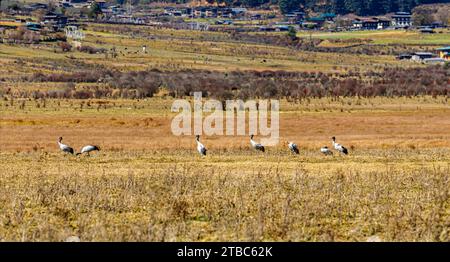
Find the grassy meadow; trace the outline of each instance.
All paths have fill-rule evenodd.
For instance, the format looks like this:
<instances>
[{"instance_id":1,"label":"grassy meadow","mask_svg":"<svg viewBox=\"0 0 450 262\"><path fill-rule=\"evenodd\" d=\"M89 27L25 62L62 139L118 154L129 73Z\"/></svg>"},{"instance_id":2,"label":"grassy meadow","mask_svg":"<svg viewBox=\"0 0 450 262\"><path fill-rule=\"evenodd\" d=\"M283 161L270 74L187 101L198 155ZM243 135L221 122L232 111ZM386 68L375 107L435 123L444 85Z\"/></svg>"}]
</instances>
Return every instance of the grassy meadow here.
<instances>
[{"instance_id":1,"label":"grassy meadow","mask_svg":"<svg viewBox=\"0 0 450 262\"><path fill-rule=\"evenodd\" d=\"M194 136L173 136L170 129L172 119L176 114L169 111L174 99L163 87L152 97L141 99L98 97L86 99L38 97L35 92L54 92L63 90L98 89L108 84L101 82L28 81L36 73L47 75L106 69L124 72L155 69L170 72L180 70L243 71L278 71L332 74L367 71L380 72L387 68L424 68L422 64L394 60L394 55L310 51L278 45L231 39L231 34L220 32L198 32L137 26L122 27L100 24L87 24L83 45L106 49L107 53L62 52L54 41L32 45L0 43L0 241L64 241L72 235L84 241L366 241L373 238L382 241L450 241L450 103L447 96L333 97L309 97L298 100L280 99L280 144L261 153L251 149L248 136L202 136L202 143L208 148L208 155L202 158L198 153ZM332 39L356 39L381 50L435 48L449 42L449 31L427 36L405 31L381 32L314 33L311 37L323 39L322 46L348 45ZM100 145L101 151L81 156L63 155L56 141L60 137L78 152L86 144ZM331 147L332 136L349 149L349 155L324 156L320 152L321 146ZM284 143L287 139L299 145L300 155L292 155ZM298 32L301 38L309 38L309 34ZM116 49L117 57L111 57L111 49ZM147 45L147 53L142 52L142 45ZM355 78L364 76L348 74Z\"/></svg>"}]
</instances>

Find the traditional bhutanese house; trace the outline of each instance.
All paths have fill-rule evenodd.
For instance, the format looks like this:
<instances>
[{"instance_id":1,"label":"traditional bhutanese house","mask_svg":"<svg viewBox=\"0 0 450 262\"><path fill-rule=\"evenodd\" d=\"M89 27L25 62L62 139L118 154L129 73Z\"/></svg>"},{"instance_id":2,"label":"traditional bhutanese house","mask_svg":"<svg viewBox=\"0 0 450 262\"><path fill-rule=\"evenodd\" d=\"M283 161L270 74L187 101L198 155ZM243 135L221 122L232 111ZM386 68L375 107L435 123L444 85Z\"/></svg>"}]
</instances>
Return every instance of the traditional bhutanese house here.
<instances>
[{"instance_id":1,"label":"traditional bhutanese house","mask_svg":"<svg viewBox=\"0 0 450 262\"><path fill-rule=\"evenodd\" d=\"M107 8L106 7L106 1L104 0L95 0L95 1L101 9Z\"/></svg>"},{"instance_id":2,"label":"traditional bhutanese house","mask_svg":"<svg viewBox=\"0 0 450 262\"><path fill-rule=\"evenodd\" d=\"M279 25L275 27L275 30L280 32L285 31L289 31L289 26L285 25Z\"/></svg>"},{"instance_id":3,"label":"traditional bhutanese house","mask_svg":"<svg viewBox=\"0 0 450 262\"><path fill-rule=\"evenodd\" d=\"M51 27L55 30L58 30L63 28L66 26L68 19L66 16L52 12L48 12L42 19L43 24L47 26L47 27Z\"/></svg>"},{"instance_id":4,"label":"traditional bhutanese house","mask_svg":"<svg viewBox=\"0 0 450 262\"><path fill-rule=\"evenodd\" d=\"M412 56L411 54L403 53L405 54L401 54L396 57L396 59L401 60L409 60L413 57Z\"/></svg>"},{"instance_id":5,"label":"traditional bhutanese house","mask_svg":"<svg viewBox=\"0 0 450 262\"><path fill-rule=\"evenodd\" d=\"M448 61L450 61L450 46L445 47L439 48L437 50L439 53L439 57Z\"/></svg>"},{"instance_id":6,"label":"traditional bhutanese house","mask_svg":"<svg viewBox=\"0 0 450 262\"><path fill-rule=\"evenodd\" d=\"M311 29L316 29L321 27L316 23L314 22L308 22L304 21L306 22L301 22L301 24L300 24L302 28Z\"/></svg>"},{"instance_id":7,"label":"traditional bhutanese house","mask_svg":"<svg viewBox=\"0 0 450 262\"><path fill-rule=\"evenodd\" d=\"M336 15L337 14L331 13L324 13L319 16L327 21L333 21L335 19Z\"/></svg>"},{"instance_id":8,"label":"traditional bhutanese house","mask_svg":"<svg viewBox=\"0 0 450 262\"><path fill-rule=\"evenodd\" d=\"M247 13L247 9L245 8L231 8L232 14L232 15L236 17L245 15Z\"/></svg>"},{"instance_id":9,"label":"traditional bhutanese house","mask_svg":"<svg viewBox=\"0 0 450 262\"><path fill-rule=\"evenodd\" d=\"M310 23L307 24L315 24L314 28L318 28L322 27L325 22L325 19L321 17L309 17L311 18L307 18L306 21ZM304 24L306 24L305 22Z\"/></svg>"},{"instance_id":10,"label":"traditional bhutanese house","mask_svg":"<svg viewBox=\"0 0 450 262\"><path fill-rule=\"evenodd\" d=\"M305 14L304 12L296 11L297 12L292 12L284 15L285 20L294 24L298 23L304 20Z\"/></svg>"},{"instance_id":11,"label":"traditional bhutanese house","mask_svg":"<svg viewBox=\"0 0 450 262\"><path fill-rule=\"evenodd\" d=\"M362 19L358 18L353 21L353 27L357 29L366 30L371 30L384 29L390 26L391 22L389 19L385 18L379 18L375 17L373 18L364 18Z\"/></svg>"},{"instance_id":12,"label":"traditional bhutanese house","mask_svg":"<svg viewBox=\"0 0 450 262\"><path fill-rule=\"evenodd\" d=\"M384 29L390 27L390 26L392 22L390 19L384 18L376 18L378 22L377 29Z\"/></svg>"},{"instance_id":13,"label":"traditional bhutanese house","mask_svg":"<svg viewBox=\"0 0 450 262\"><path fill-rule=\"evenodd\" d=\"M392 20L392 25L396 27L400 27L404 28L405 27L410 27L412 24L411 20L412 16L410 13L406 12L397 12L396 14L392 16L393 22Z\"/></svg>"},{"instance_id":14,"label":"traditional bhutanese house","mask_svg":"<svg viewBox=\"0 0 450 262\"><path fill-rule=\"evenodd\" d=\"M378 27L378 21L374 19L360 19L358 18L353 21L353 27L358 29L365 30L376 30Z\"/></svg>"},{"instance_id":15,"label":"traditional bhutanese house","mask_svg":"<svg viewBox=\"0 0 450 262\"><path fill-rule=\"evenodd\" d=\"M222 8L218 9L218 16L222 17L223 18L231 18L233 16L233 12L232 12L231 8Z\"/></svg>"},{"instance_id":16,"label":"traditional bhutanese house","mask_svg":"<svg viewBox=\"0 0 450 262\"><path fill-rule=\"evenodd\" d=\"M260 20L261 18L261 14L251 14L250 17L251 20Z\"/></svg>"},{"instance_id":17,"label":"traditional bhutanese house","mask_svg":"<svg viewBox=\"0 0 450 262\"><path fill-rule=\"evenodd\" d=\"M259 31L263 31L266 32L270 31L274 31L277 30L273 27L265 26L260 26L259 29Z\"/></svg>"},{"instance_id":18,"label":"traditional bhutanese house","mask_svg":"<svg viewBox=\"0 0 450 262\"><path fill-rule=\"evenodd\" d=\"M194 12L194 16L197 17L205 18L206 17L217 17L218 11L218 9L214 7L197 7L199 8L195 8Z\"/></svg>"},{"instance_id":19,"label":"traditional bhutanese house","mask_svg":"<svg viewBox=\"0 0 450 262\"><path fill-rule=\"evenodd\" d=\"M208 8L205 13L206 17L213 18L217 17L217 12L218 14L217 8Z\"/></svg>"},{"instance_id":20,"label":"traditional bhutanese house","mask_svg":"<svg viewBox=\"0 0 450 262\"><path fill-rule=\"evenodd\" d=\"M417 52L413 54L411 59L415 61L423 61L424 59L428 59L433 57L433 53L427 52Z\"/></svg>"},{"instance_id":21,"label":"traditional bhutanese house","mask_svg":"<svg viewBox=\"0 0 450 262\"><path fill-rule=\"evenodd\" d=\"M35 31L40 31L42 27L41 28L41 24L32 22L28 22L26 23L26 27L28 30Z\"/></svg>"},{"instance_id":22,"label":"traditional bhutanese house","mask_svg":"<svg viewBox=\"0 0 450 262\"><path fill-rule=\"evenodd\" d=\"M443 23L441 22L434 22L429 26L432 28L443 28L445 27Z\"/></svg>"}]
</instances>

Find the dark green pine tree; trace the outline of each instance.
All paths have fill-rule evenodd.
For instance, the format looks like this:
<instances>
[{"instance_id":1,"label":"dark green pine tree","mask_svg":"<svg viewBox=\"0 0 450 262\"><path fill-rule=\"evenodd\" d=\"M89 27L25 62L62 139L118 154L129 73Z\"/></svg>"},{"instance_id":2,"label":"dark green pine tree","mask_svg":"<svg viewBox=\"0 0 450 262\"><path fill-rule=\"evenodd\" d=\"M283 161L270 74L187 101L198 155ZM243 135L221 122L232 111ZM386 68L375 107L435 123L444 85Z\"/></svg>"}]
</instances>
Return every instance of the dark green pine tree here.
<instances>
[{"instance_id":1,"label":"dark green pine tree","mask_svg":"<svg viewBox=\"0 0 450 262\"><path fill-rule=\"evenodd\" d=\"M391 12L392 12L391 9L390 4L391 6L391 2L395 2L396 1L384 0L379 0L379 2L381 14L385 14Z\"/></svg>"},{"instance_id":2,"label":"dark green pine tree","mask_svg":"<svg viewBox=\"0 0 450 262\"><path fill-rule=\"evenodd\" d=\"M409 6L408 2L410 1L406 0L398 0L398 7L399 11L409 11Z\"/></svg>"},{"instance_id":3,"label":"dark green pine tree","mask_svg":"<svg viewBox=\"0 0 450 262\"><path fill-rule=\"evenodd\" d=\"M348 13L348 11L345 4L345 0L334 0L333 3L333 9L336 14L344 14Z\"/></svg>"},{"instance_id":4,"label":"dark green pine tree","mask_svg":"<svg viewBox=\"0 0 450 262\"><path fill-rule=\"evenodd\" d=\"M95 2L92 2L88 15L91 18L97 18L101 13L102 15L102 11L98 3L94 1Z\"/></svg>"},{"instance_id":5,"label":"dark green pine tree","mask_svg":"<svg viewBox=\"0 0 450 262\"><path fill-rule=\"evenodd\" d=\"M381 1L377 0L368 0L367 3L367 15L376 15L384 13L383 7L380 4Z\"/></svg>"},{"instance_id":6,"label":"dark green pine tree","mask_svg":"<svg viewBox=\"0 0 450 262\"><path fill-rule=\"evenodd\" d=\"M314 9L314 8L317 4L317 0L305 0L300 4L303 4L306 8L310 9Z\"/></svg>"},{"instance_id":7,"label":"dark green pine tree","mask_svg":"<svg viewBox=\"0 0 450 262\"><path fill-rule=\"evenodd\" d=\"M285 14L289 12L289 0L280 0L279 3L279 7L282 13Z\"/></svg>"},{"instance_id":8,"label":"dark green pine tree","mask_svg":"<svg viewBox=\"0 0 450 262\"><path fill-rule=\"evenodd\" d=\"M305 1L299 0L280 0L279 2L279 6L282 13L285 14L294 11L298 10L300 7L300 5Z\"/></svg>"},{"instance_id":9,"label":"dark green pine tree","mask_svg":"<svg viewBox=\"0 0 450 262\"><path fill-rule=\"evenodd\" d=\"M297 33L296 29L292 26L289 26L289 30L288 31L287 36L293 41L297 40Z\"/></svg>"},{"instance_id":10,"label":"dark green pine tree","mask_svg":"<svg viewBox=\"0 0 450 262\"><path fill-rule=\"evenodd\" d=\"M395 12L399 11L398 1L397 0L395 1L388 1L390 0L386 1L388 2L388 5L387 12Z\"/></svg>"},{"instance_id":11,"label":"dark green pine tree","mask_svg":"<svg viewBox=\"0 0 450 262\"><path fill-rule=\"evenodd\" d=\"M358 15L364 15L366 10L366 7L365 2L367 1L361 0L346 0L345 2L348 10L357 14Z\"/></svg>"},{"instance_id":12,"label":"dark green pine tree","mask_svg":"<svg viewBox=\"0 0 450 262\"><path fill-rule=\"evenodd\" d=\"M252 7L256 7L264 4L270 1L268 0L241 0L242 4L244 4L246 6Z\"/></svg>"}]
</instances>

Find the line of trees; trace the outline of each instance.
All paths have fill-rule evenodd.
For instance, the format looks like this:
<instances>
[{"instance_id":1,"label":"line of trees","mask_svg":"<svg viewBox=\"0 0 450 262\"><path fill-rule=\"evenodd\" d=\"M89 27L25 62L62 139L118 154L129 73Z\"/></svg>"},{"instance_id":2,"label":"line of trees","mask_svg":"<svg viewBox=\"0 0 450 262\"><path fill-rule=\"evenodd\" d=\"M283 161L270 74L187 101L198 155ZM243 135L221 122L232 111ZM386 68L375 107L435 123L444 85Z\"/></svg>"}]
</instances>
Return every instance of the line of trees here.
<instances>
[{"instance_id":1,"label":"line of trees","mask_svg":"<svg viewBox=\"0 0 450 262\"><path fill-rule=\"evenodd\" d=\"M186 70L165 72L156 69L136 72L124 72L105 70L94 70L70 73L58 73L48 74L38 73L24 77L21 81L66 83L72 85L76 83L92 83L98 86L81 89L65 89L49 91L26 91L14 96L42 98L48 97L61 98L100 98L104 97L119 98L140 98L151 97L161 88L167 88L170 95L177 98L191 95L195 91L200 91L205 95L224 101L228 99L275 98L286 98L292 101L297 101L305 98L321 97L356 96L366 97L385 96L414 96L425 95L450 97L450 86L448 80L450 76L450 71L448 66L432 66L424 68L389 68L381 71L334 73L309 72L267 71L233 71L225 73L221 72L201 70Z\"/></svg>"},{"instance_id":2,"label":"line of trees","mask_svg":"<svg viewBox=\"0 0 450 262\"><path fill-rule=\"evenodd\" d=\"M280 9L283 13L293 12L292 11L308 9L316 11L327 12L331 12L339 14L355 13L359 15L378 15L391 12L404 11L410 11L418 5L437 3L448 3L448 0L328 0L324 1L314 0L280 0L276 1L266 0L247 0L245 1L235 1L251 7L257 6L264 4L278 2Z\"/></svg>"},{"instance_id":3,"label":"line of trees","mask_svg":"<svg viewBox=\"0 0 450 262\"><path fill-rule=\"evenodd\" d=\"M391 12L404 11L411 11L415 7L419 5L427 4L440 3L448 3L448 0L330 0L330 10L338 14L355 13L359 15L376 15L383 14Z\"/></svg>"}]
</instances>

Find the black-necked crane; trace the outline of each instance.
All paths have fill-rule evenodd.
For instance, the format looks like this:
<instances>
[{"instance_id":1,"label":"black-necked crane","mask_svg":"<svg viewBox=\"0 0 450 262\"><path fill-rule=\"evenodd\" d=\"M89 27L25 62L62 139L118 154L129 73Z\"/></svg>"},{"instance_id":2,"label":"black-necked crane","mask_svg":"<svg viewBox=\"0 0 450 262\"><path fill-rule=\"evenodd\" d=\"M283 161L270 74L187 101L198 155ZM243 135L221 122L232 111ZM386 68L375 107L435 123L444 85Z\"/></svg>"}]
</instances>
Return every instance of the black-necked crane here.
<instances>
[{"instance_id":1,"label":"black-necked crane","mask_svg":"<svg viewBox=\"0 0 450 262\"><path fill-rule=\"evenodd\" d=\"M332 143L335 149L336 150L346 155L348 154L348 152L347 148L346 148L340 144L338 143L336 143L336 138L334 137L332 137Z\"/></svg>"},{"instance_id":2,"label":"black-necked crane","mask_svg":"<svg viewBox=\"0 0 450 262\"><path fill-rule=\"evenodd\" d=\"M288 147L292 153L297 154L299 154L299 150L297 145L296 144L292 142L286 141L286 142L288 146Z\"/></svg>"},{"instance_id":3,"label":"black-necked crane","mask_svg":"<svg viewBox=\"0 0 450 262\"><path fill-rule=\"evenodd\" d=\"M333 155L333 152L326 146L323 147L319 150L321 150L321 154L322 153L325 155Z\"/></svg>"},{"instance_id":4,"label":"black-necked crane","mask_svg":"<svg viewBox=\"0 0 450 262\"><path fill-rule=\"evenodd\" d=\"M60 150L66 153L74 154L74 152L73 148L70 147L62 143L63 138L61 137L59 137L58 143Z\"/></svg>"},{"instance_id":5,"label":"black-necked crane","mask_svg":"<svg viewBox=\"0 0 450 262\"><path fill-rule=\"evenodd\" d=\"M90 156L90 152L95 151L100 151L100 148L98 146L92 145L88 145L86 146L85 146L81 149L80 153L75 154L77 155L77 156L84 153L87 153L88 156Z\"/></svg>"},{"instance_id":6,"label":"black-necked crane","mask_svg":"<svg viewBox=\"0 0 450 262\"><path fill-rule=\"evenodd\" d=\"M207 150L205 146L198 140L200 140L200 136L198 135L196 135L197 149L199 153L203 156L206 156Z\"/></svg>"},{"instance_id":7,"label":"black-necked crane","mask_svg":"<svg viewBox=\"0 0 450 262\"><path fill-rule=\"evenodd\" d=\"M250 137L250 142L252 147L257 150L264 152L265 152L265 149L263 145L254 141L253 139L254 135L252 134Z\"/></svg>"}]
</instances>

